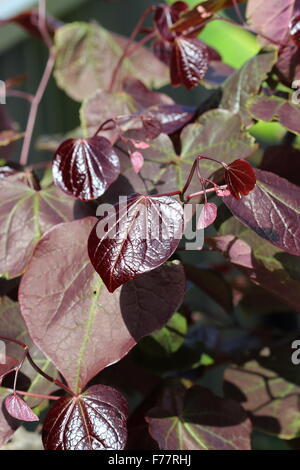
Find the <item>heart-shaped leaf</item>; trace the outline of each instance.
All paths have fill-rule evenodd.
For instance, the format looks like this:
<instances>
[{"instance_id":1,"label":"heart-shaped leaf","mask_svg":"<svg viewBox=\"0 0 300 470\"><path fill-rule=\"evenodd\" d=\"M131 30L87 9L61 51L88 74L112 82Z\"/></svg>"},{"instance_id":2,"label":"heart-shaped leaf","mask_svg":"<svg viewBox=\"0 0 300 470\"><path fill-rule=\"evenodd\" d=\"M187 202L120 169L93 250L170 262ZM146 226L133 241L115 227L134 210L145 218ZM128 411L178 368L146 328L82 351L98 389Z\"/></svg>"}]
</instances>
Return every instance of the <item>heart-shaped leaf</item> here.
<instances>
[{"instance_id":1,"label":"heart-shaped leaf","mask_svg":"<svg viewBox=\"0 0 300 470\"><path fill-rule=\"evenodd\" d=\"M300 199L300 188L284 179L272 173L256 169L257 183L254 189L246 196L239 201L232 197L228 197L224 198L224 202L236 218L256 232L260 236L281 249L291 254L300 256L300 235L299 231L300 215L299 201Z\"/></svg>"},{"instance_id":2,"label":"heart-shaped leaf","mask_svg":"<svg viewBox=\"0 0 300 470\"><path fill-rule=\"evenodd\" d=\"M225 174L225 179L228 189L233 197L236 199L241 199L241 195L248 195L250 191L252 191L255 186L256 182L256 175L253 168L248 162L244 160L239 159L235 160L226 167L224 172Z\"/></svg>"},{"instance_id":3,"label":"heart-shaped leaf","mask_svg":"<svg viewBox=\"0 0 300 470\"><path fill-rule=\"evenodd\" d=\"M167 263L159 269L131 281L113 294L109 293L88 259L87 246L87 239L97 219L92 217L56 226L45 235L36 249L28 269L22 279L19 295L22 314L35 344L52 360L68 382L71 389L78 393L99 371L121 359L136 343L140 338L160 328L166 323L182 302L185 286L184 271L178 262Z\"/></svg>"},{"instance_id":4,"label":"heart-shaped leaf","mask_svg":"<svg viewBox=\"0 0 300 470\"><path fill-rule=\"evenodd\" d=\"M128 413L128 405L122 395L113 388L103 385L96 385L91 387L79 396L73 397L64 397L58 400L50 410L46 417L43 428L43 442L45 450L123 450L126 444L127 438L127 428L126 424Z\"/></svg>"},{"instance_id":5,"label":"heart-shaped leaf","mask_svg":"<svg viewBox=\"0 0 300 470\"><path fill-rule=\"evenodd\" d=\"M278 97L272 97L258 96L250 99L247 103L247 109L255 119L267 121L268 122L273 121L277 121L291 131L300 134L300 112L299 105L293 104L286 100Z\"/></svg>"},{"instance_id":6,"label":"heart-shaped leaf","mask_svg":"<svg viewBox=\"0 0 300 470\"><path fill-rule=\"evenodd\" d=\"M113 72L128 40L119 36L110 34L107 30L94 23L75 22L64 26L58 29L55 34L56 62L55 75L58 85L66 91L70 97L78 101L82 101L90 96L98 89L107 90L110 84ZM146 84L159 87L167 83L167 68L148 50L142 48L123 62L116 84L115 91L122 91L122 81L127 77L133 77L143 80Z\"/></svg>"},{"instance_id":7,"label":"heart-shaped leaf","mask_svg":"<svg viewBox=\"0 0 300 470\"><path fill-rule=\"evenodd\" d=\"M149 411L146 418L151 436L158 442L160 449L165 450L250 450L251 424L243 408L235 401L215 396L207 389L195 386L185 392L180 389L166 390L160 405Z\"/></svg>"},{"instance_id":8,"label":"heart-shaped leaf","mask_svg":"<svg viewBox=\"0 0 300 470\"><path fill-rule=\"evenodd\" d=\"M240 401L243 396L242 403L244 408L248 411L253 424L257 429L277 436L283 439L292 439L299 436L299 422L300 418L299 403L300 384L299 379L295 370L298 367L291 363L291 357L290 344L286 344L284 349L277 354L273 351L270 357L259 357L258 361L250 361L246 363L241 367L236 366L232 366L225 371L225 381L224 385L225 395ZM294 380L289 379L286 375L288 368L294 369ZM277 371L279 364L285 368Z\"/></svg>"},{"instance_id":9,"label":"heart-shaped leaf","mask_svg":"<svg viewBox=\"0 0 300 470\"><path fill-rule=\"evenodd\" d=\"M218 236L207 240L211 247L220 251L224 254L229 261L242 270L249 277L251 281L267 290L295 311L299 311L300 299L299 268L298 270L299 258L284 252L270 243L265 241L252 230L246 227L234 218L232 217L221 225Z\"/></svg>"},{"instance_id":10,"label":"heart-shaped leaf","mask_svg":"<svg viewBox=\"0 0 300 470\"><path fill-rule=\"evenodd\" d=\"M167 196L153 197L137 194L114 206L106 218L99 221L92 231L88 241L88 250L90 259L95 269L99 273L107 288L111 292L124 283L163 264L175 251L182 237L184 220L182 205L173 198Z\"/></svg>"},{"instance_id":11,"label":"heart-shaped leaf","mask_svg":"<svg viewBox=\"0 0 300 470\"><path fill-rule=\"evenodd\" d=\"M174 40L172 51L170 64L171 80L172 85L175 86L183 85L190 90L199 84L200 80L204 77L208 67L209 54L206 45L196 38L179 37Z\"/></svg>"},{"instance_id":12,"label":"heart-shaped leaf","mask_svg":"<svg viewBox=\"0 0 300 470\"><path fill-rule=\"evenodd\" d=\"M197 229L200 230L205 228L212 224L215 220L217 216L217 206L213 203L206 202L203 206L199 217L197 223Z\"/></svg>"},{"instance_id":13,"label":"heart-shaped leaf","mask_svg":"<svg viewBox=\"0 0 300 470\"><path fill-rule=\"evenodd\" d=\"M88 139L68 139L61 144L56 152L53 161L53 177L54 181L64 192L84 201L88 201L97 198L103 194L113 181L117 180L120 170L119 159L108 140L103 137L95 136Z\"/></svg>"},{"instance_id":14,"label":"heart-shaped leaf","mask_svg":"<svg viewBox=\"0 0 300 470\"><path fill-rule=\"evenodd\" d=\"M24 400L20 396L16 394L11 394L6 397L4 402L6 409L11 416L16 419L23 421L30 422L35 421L39 421L39 419Z\"/></svg>"},{"instance_id":15,"label":"heart-shaped leaf","mask_svg":"<svg viewBox=\"0 0 300 470\"><path fill-rule=\"evenodd\" d=\"M31 188L26 184L21 181L15 180L13 176L7 178L1 179L0 188L0 274L9 278L16 277L23 273L32 255L34 249L42 234L54 225L73 219L73 211L74 201L64 195L59 189L52 186L38 191Z\"/></svg>"}]
</instances>

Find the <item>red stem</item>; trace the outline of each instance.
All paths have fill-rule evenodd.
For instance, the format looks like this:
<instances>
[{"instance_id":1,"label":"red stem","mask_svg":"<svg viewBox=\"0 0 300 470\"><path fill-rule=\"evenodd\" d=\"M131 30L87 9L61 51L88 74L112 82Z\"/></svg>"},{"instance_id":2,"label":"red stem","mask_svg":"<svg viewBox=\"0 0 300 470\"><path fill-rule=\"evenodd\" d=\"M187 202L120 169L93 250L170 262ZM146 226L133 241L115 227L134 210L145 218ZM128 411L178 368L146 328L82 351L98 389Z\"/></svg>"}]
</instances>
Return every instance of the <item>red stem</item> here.
<instances>
[{"instance_id":1,"label":"red stem","mask_svg":"<svg viewBox=\"0 0 300 470\"><path fill-rule=\"evenodd\" d=\"M53 44L53 43L51 38L47 27L46 8L46 0L39 0L39 6L38 23L38 27L43 39L48 47L50 50Z\"/></svg>"},{"instance_id":2,"label":"red stem","mask_svg":"<svg viewBox=\"0 0 300 470\"><path fill-rule=\"evenodd\" d=\"M221 185L223 186L215 187L215 186L211 188L207 189L191 194L187 196L187 200L189 200L193 198L198 197L202 195L204 195L204 193L209 193L214 192L218 189L227 189L227 185Z\"/></svg>"},{"instance_id":3,"label":"red stem","mask_svg":"<svg viewBox=\"0 0 300 470\"><path fill-rule=\"evenodd\" d=\"M14 391L10 389L6 389L6 390L10 390L14 393L20 395L31 397L46 399L53 400L57 400L61 398L62 397L56 396L46 395L42 394L38 394L16 390Z\"/></svg>"},{"instance_id":4,"label":"red stem","mask_svg":"<svg viewBox=\"0 0 300 470\"><path fill-rule=\"evenodd\" d=\"M65 385L60 381L55 379L54 379L39 368L32 358L29 352L28 346L25 344L17 340L2 336L0 336L0 340L11 342L12 342L20 346L26 353L25 355L32 367L42 376L49 381L55 384L73 396L75 396L75 394ZM22 358L22 363L25 358L25 356L23 360Z\"/></svg>"},{"instance_id":5,"label":"red stem","mask_svg":"<svg viewBox=\"0 0 300 470\"><path fill-rule=\"evenodd\" d=\"M27 164L30 146L37 115L39 105L41 101L47 86L49 79L50 79L55 60L54 53L50 53L46 66L45 70L38 88L37 92L32 101L25 133L25 137L23 143L20 160L20 164L24 166Z\"/></svg>"},{"instance_id":6,"label":"red stem","mask_svg":"<svg viewBox=\"0 0 300 470\"><path fill-rule=\"evenodd\" d=\"M123 53L119 59L113 72L111 82L109 87L108 92L112 92L118 73L121 66L126 57L128 57L128 54L130 47L140 30L147 17L150 13L156 9L156 5L152 5L146 9L138 21L133 31L132 32L127 44L125 48L124 49Z\"/></svg>"}]
</instances>

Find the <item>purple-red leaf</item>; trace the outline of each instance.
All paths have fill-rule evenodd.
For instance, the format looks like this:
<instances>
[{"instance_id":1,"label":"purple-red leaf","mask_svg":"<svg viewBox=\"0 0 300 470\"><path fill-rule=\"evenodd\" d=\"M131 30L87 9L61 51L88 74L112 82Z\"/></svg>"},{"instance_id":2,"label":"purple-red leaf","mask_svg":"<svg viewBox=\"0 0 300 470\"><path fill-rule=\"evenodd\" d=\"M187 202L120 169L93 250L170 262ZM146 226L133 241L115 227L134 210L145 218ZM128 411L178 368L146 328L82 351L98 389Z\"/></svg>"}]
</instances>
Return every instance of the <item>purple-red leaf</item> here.
<instances>
[{"instance_id":1,"label":"purple-red leaf","mask_svg":"<svg viewBox=\"0 0 300 470\"><path fill-rule=\"evenodd\" d=\"M279 248L291 254L300 256L300 210L299 206L300 194L300 188L284 179L272 173L256 169L257 181L256 187L252 190L248 196L244 197L239 201L232 197L224 198L224 202L236 218L249 227L262 237Z\"/></svg>"},{"instance_id":2,"label":"purple-red leaf","mask_svg":"<svg viewBox=\"0 0 300 470\"><path fill-rule=\"evenodd\" d=\"M118 361L144 336L164 326L182 302L185 288L184 270L178 262L167 263L158 269L134 279L113 294L109 293L98 275L89 261L87 250L87 239L97 219L92 217L56 226L43 237L36 249L27 271L22 280L19 292L21 311L32 338L37 346L53 361L66 380L71 389L78 393L96 374L109 365Z\"/></svg>"},{"instance_id":3,"label":"purple-red leaf","mask_svg":"<svg viewBox=\"0 0 300 470\"><path fill-rule=\"evenodd\" d=\"M35 421L39 421L39 419L24 400L20 396L16 394L12 394L7 396L4 402L6 409L11 416L16 419L23 421L30 422Z\"/></svg>"},{"instance_id":4,"label":"purple-red leaf","mask_svg":"<svg viewBox=\"0 0 300 470\"><path fill-rule=\"evenodd\" d=\"M277 121L291 131L300 134L300 110L298 104L294 104L284 99L274 96L272 97L258 96L251 99L247 102L247 109L255 119L267 121L268 122L273 121Z\"/></svg>"},{"instance_id":5,"label":"purple-red leaf","mask_svg":"<svg viewBox=\"0 0 300 470\"><path fill-rule=\"evenodd\" d=\"M226 167L225 172L225 180L229 190L232 195L235 199L241 199L241 195L248 195L250 191L252 191L255 186L256 182L256 176L254 171L250 163L245 160L237 159L239 160L235 160Z\"/></svg>"},{"instance_id":6,"label":"purple-red leaf","mask_svg":"<svg viewBox=\"0 0 300 470\"><path fill-rule=\"evenodd\" d=\"M149 411L146 420L149 425L149 431L152 437L158 442L160 449L165 450L247 450L251 448L250 439L252 427L247 415L239 403L232 400L218 397L208 390L199 386L194 386L186 391L182 389L166 390L160 404Z\"/></svg>"},{"instance_id":7,"label":"purple-red leaf","mask_svg":"<svg viewBox=\"0 0 300 470\"><path fill-rule=\"evenodd\" d=\"M34 248L44 232L55 225L73 219L73 213L74 201L70 198L66 196L57 188L53 185L45 189L40 190L36 190L12 176L1 179L0 184L0 273L10 278L18 276L23 273L32 255Z\"/></svg>"},{"instance_id":8,"label":"purple-red leaf","mask_svg":"<svg viewBox=\"0 0 300 470\"><path fill-rule=\"evenodd\" d=\"M188 3L181 1L177 1L170 6L164 5L159 5L156 9L154 17L154 22L159 33L165 41L172 41L176 34L169 31L170 26L171 27L173 23L177 22L180 17L181 13L188 9Z\"/></svg>"},{"instance_id":9,"label":"purple-red leaf","mask_svg":"<svg viewBox=\"0 0 300 470\"><path fill-rule=\"evenodd\" d=\"M0 384L1 386L3 376L5 375L14 369L19 363L19 361L13 357L10 356L6 354L5 357L5 361L4 363L2 362L3 358L2 359L1 349L0 351Z\"/></svg>"},{"instance_id":10,"label":"purple-red leaf","mask_svg":"<svg viewBox=\"0 0 300 470\"><path fill-rule=\"evenodd\" d=\"M126 401L120 393L113 388L103 385L94 385L80 395L75 397L64 397L59 399L50 410L46 417L43 428L43 442L45 450L123 450L126 444L127 438L127 426L128 406Z\"/></svg>"},{"instance_id":11,"label":"purple-red leaf","mask_svg":"<svg viewBox=\"0 0 300 470\"><path fill-rule=\"evenodd\" d=\"M208 67L209 56L207 48L201 41L196 38L191 38L179 37L174 40L170 64L171 82L173 86L178 86L183 85L189 90L198 85L200 80L204 77Z\"/></svg>"},{"instance_id":12,"label":"purple-red leaf","mask_svg":"<svg viewBox=\"0 0 300 470\"><path fill-rule=\"evenodd\" d=\"M210 203L209 202L205 203L201 211L199 218L197 222L197 229L200 230L205 228L212 224L215 220L217 216L217 207L214 203Z\"/></svg>"},{"instance_id":13,"label":"purple-red leaf","mask_svg":"<svg viewBox=\"0 0 300 470\"><path fill-rule=\"evenodd\" d=\"M115 181L119 175L120 169L119 159L108 140L103 137L95 136L88 139L69 139L63 142L59 147L53 159L53 174L54 182L65 192L83 201L88 201L97 198L103 194L113 181Z\"/></svg>"},{"instance_id":14,"label":"purple-red leaf","mask_svg":"<svg viewBox=\"0 0 300 470\"><path fill-rule=\"evenodd\" d=\"M92 231L88 241L88 251L92 264L101 277L109 291L113 292L116 288L128 281L163 264L173 253L176 249L182 236L183 230L183 210L181 204L169 196L153 197L138 194L130 197L114 207L108 217L99 221Z\"/></svg>"}]
</instances>

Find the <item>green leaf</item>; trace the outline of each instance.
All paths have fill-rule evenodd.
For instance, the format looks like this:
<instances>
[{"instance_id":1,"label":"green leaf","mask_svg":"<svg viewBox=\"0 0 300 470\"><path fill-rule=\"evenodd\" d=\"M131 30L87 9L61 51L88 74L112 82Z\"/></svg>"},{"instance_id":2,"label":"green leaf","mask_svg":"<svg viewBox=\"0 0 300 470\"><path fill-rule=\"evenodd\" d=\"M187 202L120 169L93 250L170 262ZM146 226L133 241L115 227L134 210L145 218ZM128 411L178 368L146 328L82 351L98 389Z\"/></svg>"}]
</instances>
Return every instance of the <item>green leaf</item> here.
<instances>
[{"instance_id":1,"label":"green leaf","mask_svg":"<svg viewBox=\"0 0 300 470\"><path fill-rule=\"evenodd\" d=\"M107 90L110 84L113 71L127 43L126 39L110 33L100 26L94 23L74 22L57 29L55 36L56 61L55 76L58 85L74 100L81 101L93 94L98 89ZM141 48L128 59L124 60L117 78L115 90L119 91L124 78L128 76L142 79L146 85L160 87L168 82L168 72L167 67L154 57L151 51Z\"/></svg>"},{"instance_id":2,"label":"green leaf","mask_svg":"<svg viewBox=\"0 0 300 470\"><path fill-rule=\"evenodd\" d=\"M245 105L250 96L255 95L258 93L262 83L267 77L267 75L271 70L277 59L277 49L270 47L262 49L258 55L252 58L244 64L241 68L228 78L222 86L223 93L220 105L221 108L227 109L234 113L239 113L245 126L250 126L252 123L252 119Z\"/></svg>"}]
</instances>

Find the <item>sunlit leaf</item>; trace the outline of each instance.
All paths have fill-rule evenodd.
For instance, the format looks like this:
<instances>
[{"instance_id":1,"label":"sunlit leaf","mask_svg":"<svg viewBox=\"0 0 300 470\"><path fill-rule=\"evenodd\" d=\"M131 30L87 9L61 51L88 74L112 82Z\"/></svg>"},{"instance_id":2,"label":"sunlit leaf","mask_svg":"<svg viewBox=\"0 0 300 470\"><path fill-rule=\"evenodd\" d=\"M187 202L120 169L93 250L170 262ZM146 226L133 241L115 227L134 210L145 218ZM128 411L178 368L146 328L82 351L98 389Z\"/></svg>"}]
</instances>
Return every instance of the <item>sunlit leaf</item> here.
<instances>
[{"instance_id":1,"label":"sunlit leaf","mask_svg":"<svg viewBox=\"0 0 300 470\"><path fill-rule=\"evenodd\" d=\"M126 424L128 412L128 406L125 400L119 392L110 387L102 385L94 385L77 397L64 397L59 399L50 410L46 417L43 428L43 443L46 450L121 450L125 448L127 437L127 429Z\"/></svg>"},{"instance_id":2,"label":"sunlit leaf","mask_svg":"<svg viewBox=\"0 0 300 470\"><path fill-rule=\"evenodd\" d=\"M27 422L39 421L39 419L24 400L20 396L16 394L11 394L6 397L4 402L6 409L11 416L16 419Z\"/></svg>"},{"instance_id":3,"label":"sunlit leaf","mask_svg":"<svg viewBox=\"0 0 300 470\"><path fill-rule=\"evenodd\" d=\"M72 389L77 393L100 371L109 365L121 359L136 343L140 338L162 327L177 309L183 298L185 283L183 270L178 262L169 263L128 283L112 295L108 291L88 260L87 239L97 219L87 218L57 226L45 235L36 249L28 269L22 280L19 293L22 314L35 344L51 359L63 375Z\"/></svg>"}]
</instances>

